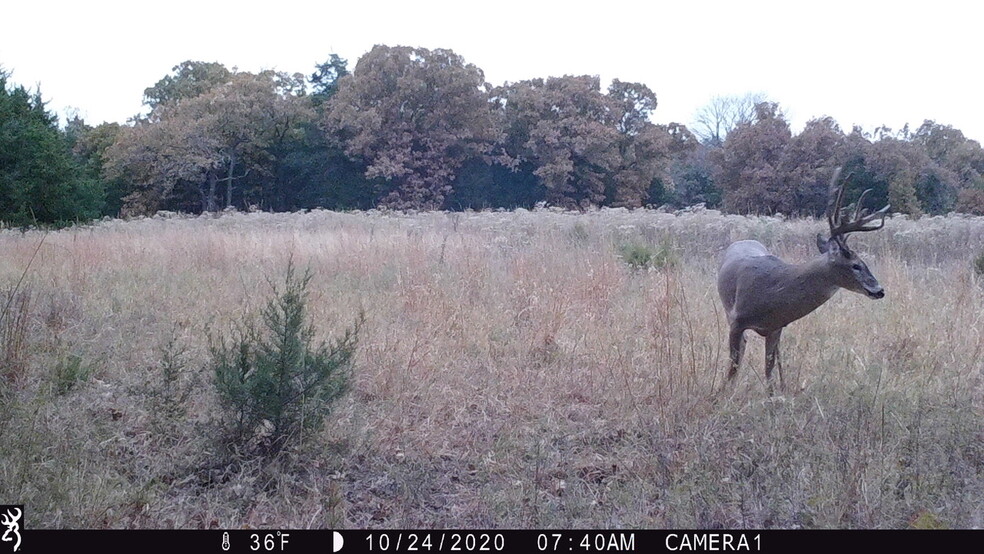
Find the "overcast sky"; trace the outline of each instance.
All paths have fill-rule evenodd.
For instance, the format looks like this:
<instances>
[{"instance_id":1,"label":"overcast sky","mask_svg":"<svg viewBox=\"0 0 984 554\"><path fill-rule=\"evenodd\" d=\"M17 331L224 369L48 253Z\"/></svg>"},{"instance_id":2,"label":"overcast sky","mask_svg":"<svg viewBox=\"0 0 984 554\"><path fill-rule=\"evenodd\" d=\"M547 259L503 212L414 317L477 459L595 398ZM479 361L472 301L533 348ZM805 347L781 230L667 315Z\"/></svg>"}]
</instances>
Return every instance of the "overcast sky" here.
<instances>
[{"instance_id":1,"label":"overcast sky","mask_svg":"<svg viewBox=\"0 0 984 554\"><path fill-rule=\"evenodd\" d=\"M349 60L349 69L375 44L449 48L482 69L491 84L564 74L598 74L604 84L613 78L647 84L659 98L653 121L691 123L695 112L714 96L758 92L779 103L797 132L811 118L829 114L847 131L856 123L869 131L880 125L917 127L925 118L954 126L975 140L984 141L984 112L981 101L984 8L973 2L830 1L826 2L673 0L668 2L494 0L483 2L421 0L328 2L279 1L258 3L172 0L166 2L42 1L6 4L0 11L0 66L12 74L11 81L31 88L39 84L50 109L61 115L73 107L91 124L124 120L142 110L142 93L183 60L215 61L247 71L270 69L308 74L333 52Z\"/></svg>"}]
</instances>

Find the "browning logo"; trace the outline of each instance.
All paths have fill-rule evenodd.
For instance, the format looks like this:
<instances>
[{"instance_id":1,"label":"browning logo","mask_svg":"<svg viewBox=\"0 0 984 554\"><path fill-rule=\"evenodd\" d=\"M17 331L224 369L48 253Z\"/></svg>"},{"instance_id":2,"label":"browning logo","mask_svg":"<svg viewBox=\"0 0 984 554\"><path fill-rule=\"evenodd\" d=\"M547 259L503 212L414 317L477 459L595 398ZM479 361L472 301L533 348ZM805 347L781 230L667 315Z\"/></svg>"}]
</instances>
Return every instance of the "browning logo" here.
<instances>
[{"instance_id":1,"label":"browning logo","mask_svg":"<svg viewBox=\"0 0 984 554\"><path fill-rule=\"evenodd\" d=\"M0 522L6 528L0 540L13 543L13 552L18 552L21 542L21 537L20 533L23 513L23 505L15 505L13 506L0 506Z\"/></svg>"}]
</instances>

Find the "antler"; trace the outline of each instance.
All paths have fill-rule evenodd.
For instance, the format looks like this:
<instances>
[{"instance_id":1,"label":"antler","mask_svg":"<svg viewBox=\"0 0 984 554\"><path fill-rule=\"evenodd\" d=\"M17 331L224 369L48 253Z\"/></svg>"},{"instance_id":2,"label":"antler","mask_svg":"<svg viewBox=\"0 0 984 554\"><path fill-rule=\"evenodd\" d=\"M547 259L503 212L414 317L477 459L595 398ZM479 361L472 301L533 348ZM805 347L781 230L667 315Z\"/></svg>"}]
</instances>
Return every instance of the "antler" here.
<instances>
[{"instance_id":1,"label":"antler","mask_svg":"<svg viewBox=\"0 0 984 554\"><path fill-rule=\"evenodd\" d=\"M851 218L847 221L843 221L844 212L849 210L842 208L843 195L846 182L850 177L846 178L840 185L837 184L841 171L839 166L834 172L829 186L828 201L826 213L831 232L831 238L842 236L852 232L872 231L880 229L884 226L884 218L891 205L887 205L874 213L869 213L869 210L861 208L865 197L872 189L867 189L862 193L857 202ZM880 216L880 220L874 225L870 226L866 225Z\"/></svg>"}]
</instances>

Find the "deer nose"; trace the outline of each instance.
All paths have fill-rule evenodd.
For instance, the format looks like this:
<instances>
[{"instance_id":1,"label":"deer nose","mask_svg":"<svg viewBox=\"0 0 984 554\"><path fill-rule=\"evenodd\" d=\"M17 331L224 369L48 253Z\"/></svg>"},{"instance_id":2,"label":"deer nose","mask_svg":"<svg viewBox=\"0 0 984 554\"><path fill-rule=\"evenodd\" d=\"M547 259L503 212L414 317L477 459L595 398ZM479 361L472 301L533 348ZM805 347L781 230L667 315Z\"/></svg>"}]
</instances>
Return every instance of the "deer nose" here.
<instances>
[{"instance_id":1,"label":"deer nose","mask_svg":"<svg viewBox=\"0 0 984 554\"><path fill-rule=\"evenodd\" d=\"M880 299L884 297L885 295L884 289L879 288L877 291L871 292L869 294L871 298L876 299Z\"/></svg>"}]
</instances>

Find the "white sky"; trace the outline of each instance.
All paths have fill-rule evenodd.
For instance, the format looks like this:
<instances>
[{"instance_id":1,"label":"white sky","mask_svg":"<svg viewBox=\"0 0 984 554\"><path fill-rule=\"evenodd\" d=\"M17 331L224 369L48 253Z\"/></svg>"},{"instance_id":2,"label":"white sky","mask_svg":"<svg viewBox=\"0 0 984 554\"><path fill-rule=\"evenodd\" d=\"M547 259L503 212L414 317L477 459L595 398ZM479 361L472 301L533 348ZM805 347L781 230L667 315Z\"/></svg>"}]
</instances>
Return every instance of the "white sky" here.
<instances>
[{"instance_id":1,"label":"white sky","mask_svg":"<svg viewBox=\"0 0 984 554\"><path fill-rule=\"evenodd\" d=\"M897 129L907 122L915 129L925 118L956 127L972 138L984 142L984 109L981 105L984 6L967 0L926 2L839 0L824 2L683 0L630 2L617 0L598 2L493 0L476 2L426 0L322 2L275 1L262 3L172 0L163 2L35 1L4 6L0 23L0 66L12 74L10 81L32 88L39 84L50 109L60 114L72 106L91 124L124 120L142 110L142 93L183 60L215 61L247 71L270 69L309 74L333 52L349 60L349 68L375 44L449 48L484 70L487 80L495 85L531 78L570 74L599 74L604 84L613 78L646 83L659 98L653 121L691 123L695 111L717 95L761 92L780 104L797 132L812 117L832 115L846 131L857 123L869 131L882 124Z\"/></svg>"}]
</instances>

